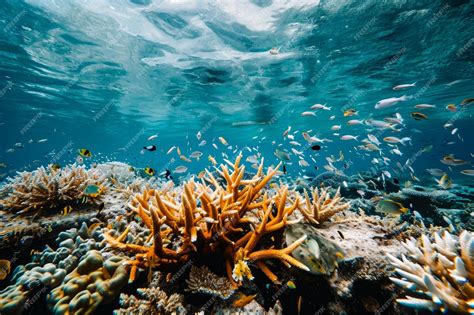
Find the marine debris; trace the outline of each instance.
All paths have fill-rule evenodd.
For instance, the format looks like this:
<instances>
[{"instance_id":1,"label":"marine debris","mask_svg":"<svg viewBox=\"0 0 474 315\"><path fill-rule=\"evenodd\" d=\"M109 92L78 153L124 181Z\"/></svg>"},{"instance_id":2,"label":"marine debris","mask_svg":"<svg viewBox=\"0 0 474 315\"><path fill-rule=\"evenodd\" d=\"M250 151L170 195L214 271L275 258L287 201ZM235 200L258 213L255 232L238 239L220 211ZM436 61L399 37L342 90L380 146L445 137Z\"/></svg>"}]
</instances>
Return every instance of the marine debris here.
<instances>
[{"instance_id":1,"label":"marine debris","mask_svg":"<svg viewBox=\"0 0 474 315\"><path fill-rule=\"evenodd\" d=\"M390 278L394 283L411 292L406 298L396 300L402 305L416 309L424 309L433 311L464 313L469 314L474 313L474 234L465 230L457 236L446 231L434 233L431 237L422 234L421 240L409 239L403 244L407 251L407 255L402 255L400 260L389 253L387 256L399 276Z\"/></svg>"}]
</instances>

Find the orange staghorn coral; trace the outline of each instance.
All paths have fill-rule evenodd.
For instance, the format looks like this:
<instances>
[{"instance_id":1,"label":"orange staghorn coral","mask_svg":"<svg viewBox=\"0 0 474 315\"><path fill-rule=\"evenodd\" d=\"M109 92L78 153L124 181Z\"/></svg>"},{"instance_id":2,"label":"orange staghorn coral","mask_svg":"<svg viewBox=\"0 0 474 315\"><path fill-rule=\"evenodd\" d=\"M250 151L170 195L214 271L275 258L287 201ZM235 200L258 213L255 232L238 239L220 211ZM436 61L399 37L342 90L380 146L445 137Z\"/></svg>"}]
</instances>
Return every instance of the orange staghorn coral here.
<instances>
[{"instance_id":1,"label":"orange staghorn coral","mask_svg":"<svg viewBox=\"0 0 474 315\"><path fill-rule=\"evenodd\" d=\"M331 198L328 192L328 188L322 188L319 190L316 186L312 194L312 203L306 190L304 191L305 199L304 206L299 209L309 223L316 224L320 224L326 221L338 212L346 210L350 208L350 204L341 202L343 199L340 195L340 189L339 187L335 195Z\"/></svg>"},{"instance_id":2,"label":"orange staghorn coral","mask_svg":"<svg viewBox=\"0 0 474 315\"><path fill-rule=\"evenodd\" d=\"M219 250L225 254L225 266L229 280L236 286L244 280L253 278L248 262L252 261L273 281L278 281L276 276L264 262L272 258L308 271L308 268L289 255L293 250L303 242L303 237L286 248L280 249L272 248L258 249L264 236L283 229L287 225L295 223L300 220L290 220L289 216L300 206L300 197L296 192L288 190L287 186L281 185L273 196L269 196L264 187L276 173L280 165L263 173L263 160L254 176L250 179L243 179L246 166L240 165L241 154L234 163L226 161L227 165L222 165L215 171L223 178L217 178L209 171L200 181L190 180L184 184L181 191L169 190L162 192L151 189L145 189L142 194L135 195L129 206L135 214L139 216L150 232L147 245L128 244L124 241L128 232L128 228L117 237L113 237L109 231L105 237L111 247L134 254L135 258L127 263L132 266L130 277L130 282L135 279L137 268L151 268L163 265L187 261L195 253L214 253Z\"/></svg>"}]
</instances>

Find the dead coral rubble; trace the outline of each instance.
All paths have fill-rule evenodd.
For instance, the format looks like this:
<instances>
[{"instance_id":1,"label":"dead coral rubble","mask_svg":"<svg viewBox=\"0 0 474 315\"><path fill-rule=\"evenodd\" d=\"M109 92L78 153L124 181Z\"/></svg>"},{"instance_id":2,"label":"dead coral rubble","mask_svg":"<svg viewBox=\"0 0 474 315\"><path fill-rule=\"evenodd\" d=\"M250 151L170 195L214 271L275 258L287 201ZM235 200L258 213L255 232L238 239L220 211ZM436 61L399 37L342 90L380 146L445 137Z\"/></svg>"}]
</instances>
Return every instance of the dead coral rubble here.
<instances>
[{"instance_id":1,"label":"dead coral rubble","mask_svg":"<svg viewBox=\"0 0 474 315\"><path fill-rule=\"evenodd\" d=\"M226 165L222 165L216 170L226 181L222 184L208 171L205 177L199 182L192 179L185 183L181 191L175 190L162 192L151 189L145 189L142 194L135 196L130 205L131 209L139 216L150 232L147 243L141 245L124 242L128 232L128 227L117 237L112 236L112 231L106 232L105 237L111 247L131 254L136 257L128 262L132 267L130 277L131 282L135 279L137 268L154 268L162 265L185 262L196 252L204 253L214 252L223 247L223 252L226 261L225 266L229 280L236 285L246 279L253 279L248 262L252 260L271 280L276 280L276 275L265 265L265 260L275 259L308 271L306 266L289 255L305 238L305 236L283 249L273 248L257 249L263 236L283 229L286 225L295 223L287 218L299 207L300 196L289 191L287 186L282 185L274 195L270 195L264 188L278 170L279 166L263 174L263 160L256 174L250 179L243 179L246 167L240 165L241 155L239 155L234 163L227 161L232 170Z\"/></svg>"},{"instance_id":2,"label":"dead coral rubble","mask_svg":"<svg viewBox=\"0 0 474 315\"><path fill-rule=\"evenodd\" d=\"M404 299L396 300L402 305L417 309L427 309L433 311L465 313L474 313L474 235L468 231L464 231L458 237L446 231L442 232L433 233L433 240L423 234L420 242L410 238L404 245L408 252L408 257L404 255L399 259L387 253L387 255L399 276L390 279L396 284L407 290L412 291L416 297L408 296Z\"/></svg>"}]
</instances>

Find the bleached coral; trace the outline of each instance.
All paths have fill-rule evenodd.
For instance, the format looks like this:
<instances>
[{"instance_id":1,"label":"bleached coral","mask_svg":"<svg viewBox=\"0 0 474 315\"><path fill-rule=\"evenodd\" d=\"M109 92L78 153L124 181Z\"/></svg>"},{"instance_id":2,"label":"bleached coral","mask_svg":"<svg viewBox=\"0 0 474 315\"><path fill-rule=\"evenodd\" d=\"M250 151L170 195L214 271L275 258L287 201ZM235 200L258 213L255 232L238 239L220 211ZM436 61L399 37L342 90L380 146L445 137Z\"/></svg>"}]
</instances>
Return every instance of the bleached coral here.
<instances>
[{"instance_id":1,"label":"bleached coral","mask_svg":"<svg viewBox=\"0 0 474 315\"><path fill-rule=\"evenodd\" d=\"M340 189L338 189L335 195L331 198L328 191L328 188L320 188L319 190L316 186L312 192L312 201L310 198L306 190L304 192L304 201L303 206L299 208L301 212L309 223L316 224L320 224L326 221L334 215L339 212L346 210L350 208L350 203L344 203L343 199L340 195Z\"/></svg>"},{"instance_id":2,"label":"bleached coral","mask_svg":"<svg viewBox=\"0 0 474 315\"><path fill-rule=\"evenodd\" d=\"M41 167L34 171L30 172L20 172L15 178L10 178L8 183L1 188L0 195L0 202L6 210L19 214L37 210L41 210L62 207L70 203L83 197L83 191L88 185L97 184L103 185L105 180L105 175L94 169L87 170L84 166L79 166L74 164L63 168L57 168L52 165L45 167Z\"/></svg>"},{"instance_id":3,"label":"bleached coral","mask_svg":"<svg viewBox=\"0 0 474 315\"><path fill-rule=\"evenodd\" d=\"M399 259L387 253L387 255L399 276L390 278L394 283L411 292L417 297L408 296L404 299L397 300L401 305L417 309L427 309L433 311L468 313L474 313L474 234L464 230L458 237L446 231L433 234L432 241L427 235L422 235L421 242L413 239L408 240L404 245L408 252L408 258L404 255Z\"/></svg>"}]
</instances>

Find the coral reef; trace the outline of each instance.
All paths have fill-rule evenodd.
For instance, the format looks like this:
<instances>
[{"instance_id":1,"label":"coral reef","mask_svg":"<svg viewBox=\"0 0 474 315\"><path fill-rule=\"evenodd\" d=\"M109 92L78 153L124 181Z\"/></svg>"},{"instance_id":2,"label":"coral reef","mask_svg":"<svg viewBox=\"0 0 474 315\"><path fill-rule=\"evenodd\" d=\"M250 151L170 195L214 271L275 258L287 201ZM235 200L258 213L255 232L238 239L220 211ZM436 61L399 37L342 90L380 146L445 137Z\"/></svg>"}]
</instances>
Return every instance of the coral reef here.
<instances>
[{"instance_id":1,"label":"coral reef","mask_svg":"<svg viewBox=\"0 0 474 315\"><path fill-rule=\"evenodd\" d=\"M404 243L408 256L402 255L400 260L391 254L387 254L399 277L391 277L392 281L406 290L412 291L414 296L408 296L404 299L396 300L402 305L416 309L426 309L432 311L464 313L474 313L474 235L467 231L462 231L458 237L445 231L433 234L432 241L427 235L422 235L420 243L412 238Z\"/></svg>"},{"instance_id":2,"label":"coral reef","mask_svg":"<svg viewBox=\"0 0 474 315\"><path fill-rule=\"evenodd\" d=\"M212 273L207 266L198 267L192 266L190 272L189 279L186 281L188 286L188 290L193 293L204 293L217 296L223 299L227 299L233 295L235 289L231 282L225 277L220 277Z\"/></svg>"},{"instance_id":3,"label":"coral reef","mask_svg":"<svg viewBox=\"0 0 474 315\"><path fill-rule=\"evenodd\" d=\"M120 302L121 308L114 311L114 315L123 315L134 314L138 315L181 314L186 314L186 308L183 306L184 300L183 296L175 293L168 296L166 293L159 288L144 288L136 290L140 298L138 298L132 295L122 294L120 296Z\"/></svg>"},{"instance_id":4,"label":"coral reef","mask_svg":"<svg viewBox=\"0 0 474 315\"><path fill-rule=\"evenodd\" d=\"M331 198L328 192L328 188L323 188L319 189L315 187L312 193L312 202L306 190L304 191L305 199L304 207L299 208L300 211L304 216L307 221L313 224L318 224L322 223L326 221L331 217L338 212L346 210L350 207L350 203L342 203L342 198L340 195L340 190L339 187L335 195Z\"/></svg>"},{"instance_id":5,"label":"coral reef","mask_svg":"<svg viewBox=\"0 0 474 315\"><path fill-rule=\"evenodd\" d=\"M57 168L52 165L45 167L41 167L32 172L21 172L15 177L10 179L0 192L0 204L7 210L19 214L35 211L45 210L53 208L60 208L80 199L85 188L89 185L97 184L101 185L105 185L105 176L101 173L93 169L88 170L83 166L73 165L62 168ZM88 202L97 203L99 198L89 198Z\"/></svg>"},{"instance_id":6,"label":"coral reef","mask_svg":"<svg viewBox=\"0 0 474 315\"><path fill-rule=\"evenodd\" d=\"M106 260L98 250L91 250L81 260L76 269L74 270L65 277L61 285L52 290L47 296L48 307L56 314L74 314L78 313L85 314L92 314L98 305L111 300L116 296L118 296L121 290L128 282L128 273L127 266L122 264L123 258L114 255Z\"/></svg>"},{"instance_id":7,"label":"coral reef","mask_svg":"<svg viewBox=\"0 0 474 315\"><path fill-rule=\"evenodd\" d=\"M288 196L288 186L279 187L274 195L270 196L263 189L276 173L279 167L268 170L267 174L263 174L263 160L252 179L242 180L246 167L240 165L240 154L234 163L227 161L233 170L231 172L226 164L215 170L226 180L223 185L209 172L199 183L192 179L184 183L180 195L175 191L144 190L143 194L135 196L130 205L131 210L138 215L149 230L148 240L153 243L141 245L123 242L129 231L129 226L117 237L112 236L110 231L104 235L110 246L135 255L134 259L127 262L133 267L130 276L131 282L135 279L138 266L150 269L161 265L181 263L188 260L193 253L210 253L221 249L226 259L225 265L229 280L237 285L246 279L253 279L248 262L254 262L270 279L275 280L276 276L265 264L264 260L277 259L305 270L309 269L289 255L306 237L303 237L287 247L282 249L273 248L256 250L257 245L263 236L283 229L286 225L296 223L287 219L299 205L299 195L292 201Z\"/></svg>"}]
</instances>

